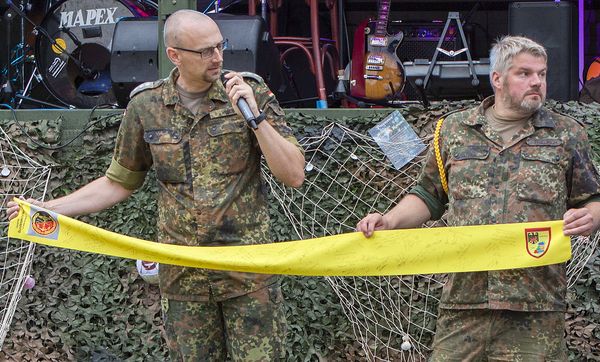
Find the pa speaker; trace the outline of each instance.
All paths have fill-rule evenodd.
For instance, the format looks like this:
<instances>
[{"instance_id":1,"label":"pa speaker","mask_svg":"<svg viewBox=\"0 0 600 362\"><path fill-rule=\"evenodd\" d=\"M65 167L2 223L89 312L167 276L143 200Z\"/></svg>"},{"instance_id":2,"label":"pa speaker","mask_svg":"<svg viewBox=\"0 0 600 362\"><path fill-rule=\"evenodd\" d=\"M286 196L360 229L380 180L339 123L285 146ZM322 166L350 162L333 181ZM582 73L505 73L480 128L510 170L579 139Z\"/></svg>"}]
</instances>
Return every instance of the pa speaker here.
<instances>
[{"instance_id":1,"label":"pa speaker","mask_svg":"<svg viewBox=\"0 0 600 362\"><path fill-rule=\"evenodd\" d=\"M247 16L218 13L209 15L217 24L224 39L228 39L228 46L223 55L223 68L238 71L248 71L253 72L261 76L269 86L271 90L279 96L286 88L280 62L280 54L262 18L258 16Z\"/></svg>"},{"instance_id":2,"label":"pa speaker","mask_svg":"<svg viewBox=\"0 0 600 362\"><path fill-rule=\"evenodd\" d=\"M138 85L144 82L158 80L158 22L156 16L146 18L123 18L116 24L113 36L110 70L113 87L118 104L123 107L129 102L129 93ZM261 76L278 98L288 90L286 80L282 74L279 58L280 54L270 35L267 31L263 19L257 16L236 16L224 14L210 15L220 28L223 38L228 40L228 49L224 51L223 67L230 70L254 72Z\"/></svg>"},{"instance_id":3,"label":"pa speaker","mask_svg":"<svg viewBox=\"0 0 600 362\"><path fill-rule=\"evenodd\" d=\"M114 30L111 53L110 72L114 92L119 106L125 107L129 101L129 94L136 86L144 82L158 80L158 22L156 17L139 18L134 16L118 20Z\"/></svg>"},{"instance_id":4,"label":"pa speaker","mask_svg":"<svg viewBox=\"0 0 600 362\"><path fill-rule=\"evenodd\" d=\"M560 2L515 2L510 4L509 11L509 33L513 35L521 35L532 39L546 47L548 58L547 87L547 98L563 101L574 100L578 98L578 61L577 22L575 16L576 12L570 2L564 1Z\"/></svg>"}]
</instances>

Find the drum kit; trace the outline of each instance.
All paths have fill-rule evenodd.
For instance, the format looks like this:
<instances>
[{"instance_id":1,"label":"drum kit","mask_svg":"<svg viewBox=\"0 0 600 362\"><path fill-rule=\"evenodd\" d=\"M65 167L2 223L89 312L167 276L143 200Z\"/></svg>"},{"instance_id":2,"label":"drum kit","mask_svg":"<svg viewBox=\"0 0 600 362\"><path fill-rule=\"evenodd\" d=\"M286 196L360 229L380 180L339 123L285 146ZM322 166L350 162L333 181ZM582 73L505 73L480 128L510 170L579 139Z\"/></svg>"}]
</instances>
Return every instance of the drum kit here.
<instances>
[{"instance_id":1,"label":"drum kit","mask_svg":"<svg viewBox=\"0 0 600 362\"><path fill-rule=\"evenodd\" d=\"M117 98L111 77L111 53L113 46L113 36L120 20L132 21L152 18L157 19L159 7L157 0L0 0L0 55L4 41L6 48L6 59L0 59L0 106L15 108L88 108L123 105ZM241 0L196 0L197 9L207 13L227 11L241 4Z\"/></svg>"},{"instance_id":2,"label":"drum kit","mask_svg":"<svg viewBox=\"0 0 600 362\"><path fill-rule=\"evenodd\" d=\"M63 108L91 108L106 105L115 105L116 101L110 77L110 60L113 35L117 21L123 18L157 16L158 6L156 1L140 0L75 0L41 1L44 5L40 7L40 1L30 2L24 0L20 3L5 0L3 19L20 19L26 26L21 26L20 43L13 47L8 44L9 56L6 66L2 71L4 82L0 84L4 93L12 93L12 108L18 108L30 104L45 107L51 106ZM55 102L48 102L30 97L31 90L37 83L42 83ZM11 82L11 73L20 75L21 90ZM31 39L27 28L31 28L34 37ZM41 19L38 25L35 19Z\"/></svg>"}]
</instances>

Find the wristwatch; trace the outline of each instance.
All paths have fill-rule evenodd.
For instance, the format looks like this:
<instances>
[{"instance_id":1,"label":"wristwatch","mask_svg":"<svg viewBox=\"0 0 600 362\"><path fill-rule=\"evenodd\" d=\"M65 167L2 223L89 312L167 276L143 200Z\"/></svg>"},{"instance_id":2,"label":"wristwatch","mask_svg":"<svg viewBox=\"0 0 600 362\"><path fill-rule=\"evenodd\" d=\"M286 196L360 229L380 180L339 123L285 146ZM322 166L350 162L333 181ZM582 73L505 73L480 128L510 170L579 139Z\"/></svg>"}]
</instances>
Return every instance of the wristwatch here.
<instances>
[{"instance_id":1,"label":"wristwatch","mask_svg":"<svg viewBox=\"0 0 600 362\"><path fill-rule=\"evenodd\" d=\"M255 130L257 129L259 124L264 120L266 119L266 115L262 110L259 115L253 119L249 120L248 123L249 127Z\"/></svg>"}]
</instances>

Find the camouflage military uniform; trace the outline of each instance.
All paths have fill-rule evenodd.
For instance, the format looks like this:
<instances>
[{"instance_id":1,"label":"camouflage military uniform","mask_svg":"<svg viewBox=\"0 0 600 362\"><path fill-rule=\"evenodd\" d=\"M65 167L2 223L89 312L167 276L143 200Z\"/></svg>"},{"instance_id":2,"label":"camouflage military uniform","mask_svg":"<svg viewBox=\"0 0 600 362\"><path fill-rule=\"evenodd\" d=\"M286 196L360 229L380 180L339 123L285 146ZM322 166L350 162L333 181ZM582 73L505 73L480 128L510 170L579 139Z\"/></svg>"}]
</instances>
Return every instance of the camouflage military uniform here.
<instances>
[{"instance_id":1,"label":"camouflage military uniform","mask_svg":"<svg viewBox=\"0 0 600 362\"><path fill-rule=\"evenodd\" d=\"M105 175L129 189L135 189L141 185L147 171L154 165L159 183L158 208L158 240L162 243L195 246L220 246L253 244L269 242L269 219L265 190L260 177L260 149L253 132L235 112L220 81L213 83L195 116L182 105L175 87L178 71L174 70L168 78L137 89L125 113L117 139L113 160ZM276 303L277 307L269 306L277 318L284 319L280 304L282 300L277 278L271 275L216 271L161 264L160 285L168 332L178 333L169 323L182 323L188 331L196 330L198 339L170 338L171 348L182 350L188 349L187 355L191 360L204 358L197 346L183 346L187 343L201 343L211 336L199 333L219 333L220 329L208 322L221 323L221 319L202 315L195 301L215 303L221 308L223 303L237 297L257 296L246 303ZM255 75L245 79L253 88L258 106L266 113L268 122L287 140L300 147L284 120L284 114L273 95L261 79ZM239 334L245 335L253 331L254 326L244 319ZM284 323L272 328L282 336L285 332ZM224 316L226 323L236 324L235 317ZM234 342L230 331L222 331ZM209 346L207 350L220 350L222 346L213 348ZM214 357L223 351L215 351Z\"/></svg>"},{"instance_id":2,"label":"camouflage military uniform","mask_svg":"<svg viewBox=\"0 0 600 362\"><path fill-rule=\"evenodd\" d=\"M502 139L488 124L484 115L486 109L495 102L491 96L476 108L451 114L445 119L441 132L441 151L448 182L449 194L443 192L434 152L431 148L417 186L411 191L425 202L434 218L440 218L447 204L447 221L451 226L524 222L562 219L567 209L581 207L587 202L598 201L600 190L597 173L592 163L585 129L571 119L543 108L535 113L524 129L518 132L509 143L503 145ZM524 312L565 312L566 279L565 264L532 268L497 271L452 274L444 287L440 306L442 315L445 309L462 310L485 309Z\"/></svg>"}]
</instances>

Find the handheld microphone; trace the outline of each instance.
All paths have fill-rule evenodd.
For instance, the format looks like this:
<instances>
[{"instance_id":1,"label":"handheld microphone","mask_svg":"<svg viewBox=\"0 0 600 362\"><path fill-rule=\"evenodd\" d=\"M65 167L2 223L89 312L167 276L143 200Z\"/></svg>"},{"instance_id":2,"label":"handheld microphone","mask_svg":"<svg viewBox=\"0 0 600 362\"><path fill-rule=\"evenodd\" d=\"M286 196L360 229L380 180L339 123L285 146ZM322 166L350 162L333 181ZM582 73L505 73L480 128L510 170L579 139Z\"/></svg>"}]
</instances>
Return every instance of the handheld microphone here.
<instances>
[{"instance_id":1,"label":"handheld microphone","mask_svg":"<svg viewBox=\"0 0 600 362\"><path fill-rule=\"evenodd\" d=\"M256 129L257 127L255 120L256 117L253 114L246 100L242 97L240 97L237 102L237 106L245 120L249 124L252 129ZM227 83L228 79L226 79L224 75L230 72L223 71L221 75L221 80L224 86Z\"/></svg>"}]
</instances>

